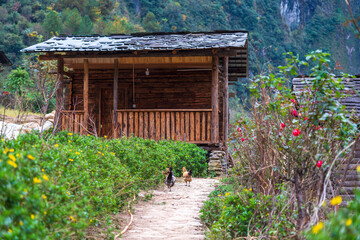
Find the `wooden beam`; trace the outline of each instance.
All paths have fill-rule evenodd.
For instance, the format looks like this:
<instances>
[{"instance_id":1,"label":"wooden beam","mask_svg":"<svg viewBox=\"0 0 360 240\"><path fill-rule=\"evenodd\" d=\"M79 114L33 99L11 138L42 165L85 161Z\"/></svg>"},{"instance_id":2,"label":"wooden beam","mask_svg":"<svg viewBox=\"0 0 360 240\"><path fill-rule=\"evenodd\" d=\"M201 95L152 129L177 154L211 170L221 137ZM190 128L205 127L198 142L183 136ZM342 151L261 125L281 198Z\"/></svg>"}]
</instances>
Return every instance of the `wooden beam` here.
<instances>
[{"instance_id":1,"label":"wooden beam","mask_svg":"<svg viewBox=\"0 0 360 240\"><path fill-rule=\"evenodd\" d=\"M118 64L118 60L116 57L114 60L114 85L113 83L114 89L113 99L114 97L113 105L114 103L113 110L113 116L114 118L113 125L114 130L115 128L114 137L117 138L117 130L118 132L117 125L117 117L118 99L118 81L119 71Z\"/></svg>"},{"instance_id":2,"label":"wooden beam","mask_svg":"<svg viewBox=\"0 0 360 240\"><path fill-rule=\"evenodd\" d=\"M228 135L228 131L229 111L229 92L228 79L228 75L229 57L225 56L223 59L223 75L224 73L223 86L224 95L223 104L223 118L224 140L224 144L226 151L226 157L228 158L227 153L228 155L227 147Z\"/></svg>"},{"instance_id":3,"label":"wooden beam","mask_svg":"<svg viewBox=\"0 0 360 240\"><path fill-rule=\"evenodd\" d=\"M216 143L218 142L219 134L219 75L219 57L217 56L213 56L212 67L212 74L211 95L211 101L212 111L211 132L211 141L212 143Z\"/></svg>"},{"instance_id":4,"label":"wooden beam","mask_svg":"<svg viewBox=\"0 0 360 240\"><path fill-rule=\"evenodd\" d=\"M89 89L89 64L88 59L84 59L84 76L83 80L84 84L83 89L83 93L84 111L84 126L86 130L88 129L89 117L89 105L88 107L89 99L89 95L88 97Z\"/></svg>"},{"instance_id":5,"label":"wooden beam","mask_svg":"<svg viewBox=\"0 0 360 240\"><path fill-rule=\"evenodd\" d=\"M172 50L162 51L158 50L150 51L142 51L131 51L109 52L66 52L66 55L60 54L56 54L56 52L53 52L48 55L40 55L39 58L41 60L56 60L59 58L111 58L134 57L161 57L172 56L174 55ZM223 57L224 56L237 56L237 50L246 48L235 48L233 49L217 49L213 51L212 49L185 50L176 50L176 56L213 56L215 51L217 56Z\"/></svg>"},{"instance_id":6,"label":"wooden beam","mask_svg":"<svg viewBox=\"0 0 360 240\"><path fill-rule=\"evenodd\" d=\"M61 57L57 62L57 72L56 91L56 110L55 123L57 127L57 130L62 130L61 119L61 112L63 109L63 87L64 67L64 61Z\"/></svg>"}]
</instances>

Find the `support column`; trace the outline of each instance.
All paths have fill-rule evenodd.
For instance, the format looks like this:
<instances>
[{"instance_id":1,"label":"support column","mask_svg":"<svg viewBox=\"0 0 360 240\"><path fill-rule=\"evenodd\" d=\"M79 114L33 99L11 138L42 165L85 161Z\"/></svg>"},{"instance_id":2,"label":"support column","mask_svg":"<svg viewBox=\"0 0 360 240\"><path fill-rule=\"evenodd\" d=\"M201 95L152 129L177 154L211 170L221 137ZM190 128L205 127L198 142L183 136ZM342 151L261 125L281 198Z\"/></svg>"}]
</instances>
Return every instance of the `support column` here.
<instances>
[{"instance_id":1,"label":"support column","mask_svg":"<svg viewBox=\"0 0 360 240\"><path fill-rule=\"evenodd\" d=\"M89 81L89 64L88 59L84 59L84 79L83 94L84 112L84 126L86 131L88 130L89 116L89 110L88 99Z\"/></svg>"},{"instance_id":2,"label":"support column","mask_svg":"<svg viewBox=\"0 0 360 240\"><path fill-rule=\"evenodd\" d=\"M218 143L219 139L219 75L219 57L217 56L213 56L212 59L212 75L211 96L211 101L212 113L211 132L211 143Z\"/></svg>"},{"instance_id":3,"label":"support column","mask_svg":"<svg viewBox=\"0 0 360 240\"><path fill-rule=\"evenodd\" d=\"M118 64L118 58L114 59L114 85L113 83L114 89L114 95L113 93L114 100L113 105L114 103L113 109L114 113L113 114L113 122L114 136L116 139L118 134L117 123L117 117L118 99L118 77L119 73Z\"/></svg>"},{"instance_id":4,"label":"support column","mask_svg":"<svg viewBox=\"0 0 360 240\"><path fill-rule=\"evenodd\" d=\"M229 94L228 75L228 65L229 57L227 56L226 55L223 59L223 68L224 78L223 84L224 93L223 108L224 114L223 113L224 118L223 121L224 137L225 145L228 139L228 131L229 113Z\"/></svg>"},{"instance_id":5,"label":"support column","mask_svg":"<svg viewBox=\"0 0 360 240\"><path fill-rule=\"evenodd\" d=\"M58 130L62 130L62 115L61 113L63 109L63 86L64 66L64 61L61 57L57 62L57 72L56 91L56 105L55 122L55 126L57 129Z\"/></svg>"}]
</instances>

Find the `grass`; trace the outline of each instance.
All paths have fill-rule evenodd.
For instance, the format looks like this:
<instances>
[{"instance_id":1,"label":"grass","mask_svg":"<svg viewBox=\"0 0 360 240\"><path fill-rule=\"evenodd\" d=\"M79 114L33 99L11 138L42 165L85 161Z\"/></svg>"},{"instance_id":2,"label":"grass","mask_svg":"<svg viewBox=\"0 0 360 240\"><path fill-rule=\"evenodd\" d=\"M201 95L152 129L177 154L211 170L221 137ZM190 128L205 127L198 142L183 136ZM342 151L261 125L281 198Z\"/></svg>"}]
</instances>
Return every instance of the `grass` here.
<instances>
[{"instance_id":1,"label":"grass","mask_svg":"<svg viewBox=\"0 0 360 240\"><path fill-rule=\"evenodd\" d=\"M0 109L0 114L3 115L10 117L15 118L18 116L19 112L18 110L12 109L5 109L5 107L1 106ZM24 112L21 113L22 116L35 115L40 117L41 116L43 115L40 113L35 113L28 111ZM4 113L5 110L5 115Z\"/></svg>"}]
</instances>

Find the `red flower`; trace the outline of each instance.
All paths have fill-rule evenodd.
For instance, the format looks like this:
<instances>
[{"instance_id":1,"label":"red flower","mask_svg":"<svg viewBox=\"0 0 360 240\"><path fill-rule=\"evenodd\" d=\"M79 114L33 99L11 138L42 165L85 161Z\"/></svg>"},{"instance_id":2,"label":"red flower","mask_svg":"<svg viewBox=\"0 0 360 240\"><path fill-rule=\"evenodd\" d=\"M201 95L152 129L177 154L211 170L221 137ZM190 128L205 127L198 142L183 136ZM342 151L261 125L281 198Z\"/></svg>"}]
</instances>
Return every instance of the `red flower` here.
<instances>
[{"instance_id":1,"label":"red flower","mask_svg":"<svg viewBox=\"0 0 360 240\"><path fill-rule=\"evenodd\" d=\"M296 100L292 99L291 98L291 102L296 103Z\"/></svg>"},{"instance_id":2,"label":"red flower","mask_svg":"<svg viewBox=\"0 0 360 240\"><path fill-rule=\"evenodd\" d=\"M317 161L316 167L317 166L319 168L322 166L323 162L324 161Z\"/></svg>"},{"instance_id":3,"label":"red flower","mask_svg":"<svg viewBox=\"0 0 360 240\"><path fill-rule=\"evenodd\" d=\"M294 110L296 109L292 110L291 115L292 115L296 117L298 116L298 114L296 110Z\"/></svg>"},{"instance_id":4,"label":"red flower","mask_svg":"<svg viewBox=\"0 0 360 240\"><path fill-rule=\"evenodd\" d=\"M306 116L304 119L304 121L308 119Z\"/></svg>"},{"instance_id":5,"label":"red flower","mask_svg":"<svg viewBox=\"0 0 360 240\"><path fill-rule=\"evenodd\" d=\"M319 126L315 129L318 130L320 129L320 126Z\"/></svg>"},{"instance_id":6,"label":"red flower","mask_svg":"<svg viewBox=\"0 0 360 240\"><path fill-rule=\"evenodd\" d=\"M236 148L234 148L234 151L236 151Z\"/></svg>"},{"instance_id":7,"label":"red flower","mask_svg":"<svg viewBox=\"0 0 360 240\"><path fill-rule=\"evenodd\" d=\"M245 139L243 138L241 138L242 143Z\"/></svg>"},{"instance_id":8,"label":"red flower","mask_svg":"<svg viewBox=\"0 0 360 240\"><path fill-rule=\"evenodd\" d=\"M284 128L286 125L283 123L281 123L281 128Z\"/></svg>"},{"instance_id":9,"label":"red flower","mask_svg":"<svg viewBox=\"0 0 360 240\"><path fill-rule=\"evenodd\" d=\"M10 93L8 91L4 91L3 93L4 95L8 95Z\"/></svg>"},{"instance_id":10,"label":"red flower","mask_svg":"<svg viewBox=\"0 0 360 240\"><path fill-rule=\"evenodd\" d=\"M239 126L237 129L238 132L241 132L241 128Z\"/></svg>"},{"instance_id":11,"label":"red flower","mask_svg":"<svg viewBox=\"0 0 360 240\"><path fill-rule=\"evenodd\" d=\"M296 129L294 130L293 131L293 135L295 136L299 136L300 134L300 130Z\"/></svg>"}]
</instances>

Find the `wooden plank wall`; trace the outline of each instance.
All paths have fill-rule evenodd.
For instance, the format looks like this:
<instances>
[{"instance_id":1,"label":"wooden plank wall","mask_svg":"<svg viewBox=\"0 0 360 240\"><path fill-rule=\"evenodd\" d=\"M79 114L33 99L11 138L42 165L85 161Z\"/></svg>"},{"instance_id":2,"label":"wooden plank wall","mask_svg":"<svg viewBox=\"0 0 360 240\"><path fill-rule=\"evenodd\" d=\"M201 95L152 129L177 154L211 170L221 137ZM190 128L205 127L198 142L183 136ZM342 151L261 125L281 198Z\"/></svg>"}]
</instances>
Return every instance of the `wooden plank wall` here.
<instances>
[{"instance_id":1,"label":"wooden plank wall","mask_svg":"<svg viewBox=\"0 0 360 240\"><path fill-rule=\"evenodd\" d=\"M144 69L135 69L135 97L136 109L211 109L211 70L185 71L178 71L175 69L153 69L149 68L150 73L147 77ZM90 116L95 116L98 125L99 123L99 109L101 88L113 88L114 69L96 70L92 70L90 64L89 77L89 106ZM132 94L133 95L132 85L133 79L132 69L125 70L119 69L118 109L131 109L133 104ZM68 109L83 110L83 70L77 68L72 75L71 83L65 87L71 87L69 94L65 96L66 102L71 102Z\"/></svg>"},{"instance_id":2,"label":"wooden plank wall","mask_svg":"<svg viewBox=\"0 0 360 240\"><path fill-rule=\"evenodd\" d=\"M127 137L134 136L156 140L160 140L169 139L189 142L194 143L210 143L211 137L210 131L211 125L211 109L205 109L201 110L193 109L181 109L170 111L171 110L152 109L147 110L118 110L118 121L120 128L120 134Z\"/></svg>"}]
</instances>

